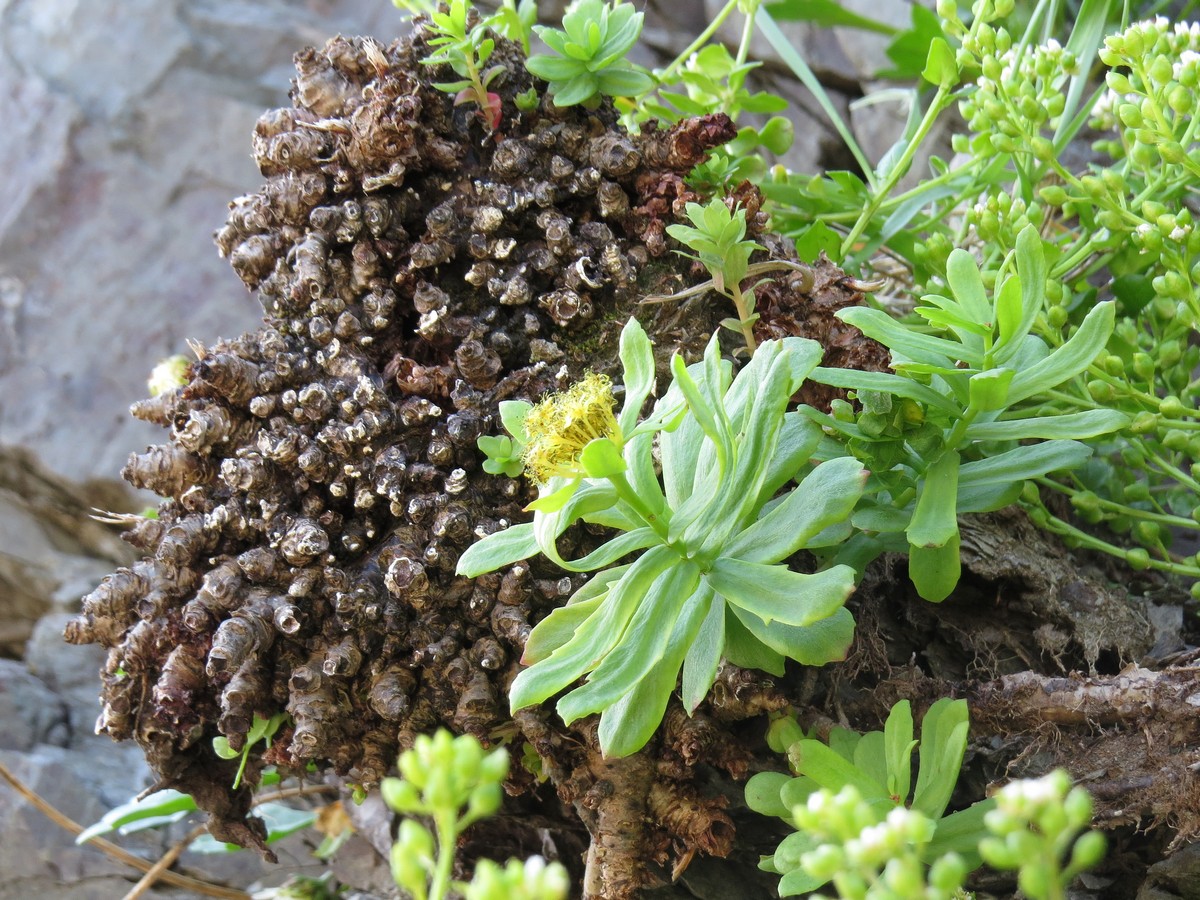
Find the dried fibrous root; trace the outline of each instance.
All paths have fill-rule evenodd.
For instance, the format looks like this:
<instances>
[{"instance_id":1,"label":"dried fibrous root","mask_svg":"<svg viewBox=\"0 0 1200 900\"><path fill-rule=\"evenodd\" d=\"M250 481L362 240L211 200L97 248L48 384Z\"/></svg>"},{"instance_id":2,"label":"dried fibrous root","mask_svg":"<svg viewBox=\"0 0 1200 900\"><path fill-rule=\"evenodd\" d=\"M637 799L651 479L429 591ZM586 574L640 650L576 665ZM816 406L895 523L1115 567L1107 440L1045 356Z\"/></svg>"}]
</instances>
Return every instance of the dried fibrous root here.
<instances>
[{"instance_id":1,"label":"dried fibrous root","mask_svg":"<svg viewBox=\"0 0 1200 900\"><path fill-rule=\"evenodd\" d=\"M1033 735L1040 766L1064 766L1093 795L1097 804L1096 818L1109 826L1169 824L1174 831L1173 847L1200 836L1200 723L1195 712L1200 702L1200 668L1185 666L1156 671L1132 666L1113 676L1045 676L1026 671L969 688L973 735L1026 733Z\"/></svg>"}]
</instances>

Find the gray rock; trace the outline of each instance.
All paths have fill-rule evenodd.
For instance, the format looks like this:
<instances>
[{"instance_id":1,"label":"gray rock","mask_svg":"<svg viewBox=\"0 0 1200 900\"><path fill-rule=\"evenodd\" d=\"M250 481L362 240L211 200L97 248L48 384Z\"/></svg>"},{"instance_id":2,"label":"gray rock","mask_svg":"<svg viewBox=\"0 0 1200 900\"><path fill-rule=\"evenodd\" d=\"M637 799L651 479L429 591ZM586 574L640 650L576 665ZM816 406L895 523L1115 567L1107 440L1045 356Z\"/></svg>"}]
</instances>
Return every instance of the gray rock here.
<instances>
[{"instance_id":1,"label":"gray rock","mask_svg":"<svg viewBox=\"0 0 1200 900\"><path fill-rule=\"evenodd\" d=\"M878 71L892 67L892 62L886 55L886 49L893 39L889 36L861 29L840 27L832 30L835 38L858 80L865 82L872 80ZM900 30L910 27L912 3L902 0L839 0L839 4L848 11Z\"/></svg>"},{"instance_id":2,"label":"gray rock","mask_svg":"<svg viewBox=\"0 0 1200 900\"><path fill-rule=\"evenodd\" d=\"M1157 863L1150 867L1147 879L1138 891L1136 900L1200 900L1200 845L1193 844L1182 848L1166 859Z\"/></svg>"},{"instance_id":3,"label":"gray rock","mask_svg":"<svg viewBox=\"0 0 1200 900\"><path fill-rule=\"evenodd\" d=\"M5 725L0 731L0 749L28 751L41 743L64 747L70 739L66 708L63 703L45 683L30 672L23 663L11 660L0 660L0 721Z\"/></svg>"},{"instance_id":4,"label":"gray rock","mask_svg":"<svg viewBox=\"0 0 1200 900\"><path fill-rule=\"evenodd\" d=\"M80 889L78 882L127 876L129 871L99 850L74 845L72 837L48 819L31 804L4 785L0 790L0 820L6 823L4 840L0 842L0 897L11 898L39 896L53 886L72 884L71 890ZM98 820L109 807L96 796L84 777L89 770L72 754L60 748L41 746L30 753L0 751L0 761L33 792L77 822L89 824ZM127 883L123 889L111 890L107 897L119 896L129 888ZM141 785L127 784L126 799ZM110 778L121 779L121 772L109 772ZM57 896L102 896L93 895L61 893Z\"/></svg>"},{"instance_id":5,"label":"gray rock","mask_svg":"<svg viewBox=\"0 0 1200 900\"><path fill-rule=\"evenodd\" d=\"M70 729L70 746L75 747L87 738L94 736L94 726L98 713L99 673L105 657L105 650L97 645L77 646L66 644L62 638L63 629L72 616L68 613L52 613L39 620L26 647L26 664L30 671L54 691L65 708ZM103 746L111 746L111 742L104 738Z\"/></svg>"},{"instance_id":6,"label":"gray rock","mask_svg":"<svg viewBox=\"0 0 1200 900\"><path fill-rule=\"evenodd\" d=\"M401 13L380 0L322 0L301 4L277 0L255 3L226 0L94 0L0 0L0 114L10 125L0 146L0 367L0 442L31 447L50 468L75 480L114 478L129 453L161 438L159 430L126 416L128 404L146 395L145 376L160 358L186 350L186 337L238 334L259 322L260 311L211 244L210 233L223 222L228 201L262 182L249 157L249 133L263 108L285 104L292 53L338 32L388 34L401 29Z\"/></svg>"}]
</instances>

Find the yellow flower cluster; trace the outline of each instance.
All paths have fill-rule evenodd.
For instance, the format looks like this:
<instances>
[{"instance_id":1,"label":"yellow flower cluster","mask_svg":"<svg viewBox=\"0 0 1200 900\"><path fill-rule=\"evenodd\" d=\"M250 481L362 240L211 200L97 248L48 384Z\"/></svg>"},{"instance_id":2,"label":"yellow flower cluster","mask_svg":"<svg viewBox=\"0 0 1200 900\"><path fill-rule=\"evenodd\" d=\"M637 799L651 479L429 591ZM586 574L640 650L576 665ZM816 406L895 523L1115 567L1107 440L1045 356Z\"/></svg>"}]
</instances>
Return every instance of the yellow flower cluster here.
<instances>
[{"instance_id":1,"label":"yellow flower cluster","mask_svg":"<svg viewBox=\"0 0 1200 900\"><path fill-rule=\"evenodd\" d=\"M588 443L598 438L611 438L620 444L620 430L613 412L615 404L611 381L607 376L590 373L565 391L548 396L529 410L524 420L527 441L523 456L525 471L536 484L544 484L556 475L570 477L583 474L578 465L579 456Z\"/></svg>"}]
</instances>

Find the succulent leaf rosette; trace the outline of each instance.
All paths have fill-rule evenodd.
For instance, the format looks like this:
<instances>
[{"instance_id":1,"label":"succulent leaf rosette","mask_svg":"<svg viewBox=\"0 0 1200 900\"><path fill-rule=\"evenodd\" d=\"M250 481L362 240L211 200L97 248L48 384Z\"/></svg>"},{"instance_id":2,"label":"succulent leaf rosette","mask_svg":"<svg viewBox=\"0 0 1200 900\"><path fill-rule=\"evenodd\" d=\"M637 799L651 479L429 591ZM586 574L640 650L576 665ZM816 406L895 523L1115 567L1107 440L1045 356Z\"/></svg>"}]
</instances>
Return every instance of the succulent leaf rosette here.
<instances>
[{"instance_id":1,"label":"succulent leaf rosette","mask_svg":"<svg viewBox=\"0 0 1200 900\"><path fill-rule=\"evenodd\" d=\"M644 14L637 11L633 4L619 2L609 5L600 0L576 0L562 17L562 30L543 26L532 27L543 43L557 55L553 56L539 54L530 57L525 64L531 73L547 81L556 106L584 105L595 106L600 96L631 97L652 90L655 80L642 69L627 61L626 57L640 35Z\"/></svg>"},{"instance_id":2,"label":"succulent leaf rosette","mask_svg":"<svg viewBox=\"0 0 1200 900\"><path fill-rule=\"evenodd\" d=\"M782 562L800 549L834 545L850 535L849 515L861 496L867 474L858 461L845 457L810 466L821 431L787 404L822 357L817 342L796 338L765 342L736 377L712 338L701 362L687 367L677 354L671 361L673 382L643 422L638 417L655 384L652 347L640 324L631 319L621 335L620 353L625 379L624 403L618 414L608 380L591 375L572 388L523 411L508 405L502 418L512 436L493 468L511 467L519 447L525 470L541 485L532 520L488 536L468 549L459 562L458 573L473 577L540 552L567 571L598 573L532 630L510 697L512 710L539 704L586 676L586 682L561 697L556 708L567 723L600 712L599 740L606 756L628 755L643 746L659 725L682 668L682 699L689 714L704 700L723 658L736 665L782 675L785 657L814 666L844 657L855 623L843 605L855 586L855 569L843 564L812 573L795 572ZM556 539L577 520L612 527L620 533L581 559L567 560L560 555Z\"/></svg>"}]
</instances>

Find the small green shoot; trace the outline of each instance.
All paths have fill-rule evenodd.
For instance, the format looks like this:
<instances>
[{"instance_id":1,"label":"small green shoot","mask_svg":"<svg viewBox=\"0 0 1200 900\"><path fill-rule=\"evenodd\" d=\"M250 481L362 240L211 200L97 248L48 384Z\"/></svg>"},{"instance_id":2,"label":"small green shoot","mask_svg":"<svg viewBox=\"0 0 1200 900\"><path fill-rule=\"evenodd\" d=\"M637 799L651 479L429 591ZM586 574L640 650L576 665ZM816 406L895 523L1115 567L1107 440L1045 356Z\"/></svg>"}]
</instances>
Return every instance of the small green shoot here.
<instances>
[{"instance_id":1,"label":"small green shoot","mask_svg":"<svg viewBox=\"0 0 1200 900\"><path fill-rule=\"evenodd\" d=\"M437 50L420 61L426 65L449 65L460 80L434 84L438 89L456 95L455 104L475 102L480 116L494 131L500 125L502 109L499 95L488 90L491 83L504 72L504 67L500 65L484 68L495 47L495 39L488 35L491 20L468 25L471 8L470 0L449 0L447 12L435 11L430 13L427 29L432 35L427 42Z\"/></svg>"},{"instance_id":2,"label":"small green shoot","mask_svg":"<svg viewBox=\"0 0 1200 900\"><path fill-rule=\"evenodd\" d=\"M746 212L743 207L732 211L722 199L714 198L706 205L687 203L686 213L692 225L673 224L667 227L667 232L691 250L695 255L683 253L701 262L711 275L714 289L733 301L738 317L721 322L723 326L742 334L748 351L753 353L756 346L752 328L758 316L754 313L754 289L742 292L741 283L746 277L751 255L763 246L746 237Z\"/></svg>"},{"instance_id":3,"label":"small green shoot","mask_svg":"<svg viewBox=\"0 0 1200 900\"><path fill-rule=\"evenodd\" d=\"M932 704L922 723L920 742L914 739L913 719L908 701L900 701L893 708L882 732L859 733L834 727L826 743L806 737L793 720L784 718L773 723L769 740L774 749L786 751L795 778L777 773L758 773L746 785L746 800L751 809L787 820L800 829L782 842L774 855L763 863L763 868L781 874L780 892L783 897L813 890L834 879L830 850L809 858L830 841L845 842L869 825L900 826L908 837L897 841L895 849L911 844L911 860L897 852L897 866L908 883L924 874L923 864L942 868L929 872L930 884L945 885L960 879L979 862L974 847L984 835L983 816L994 804L983 800L964 810L943 816L962 767L969 727L967 704L961 700L942 699ZM805 803L823 791L822 808L863 806L869 813L852 818L845 826L830 823L831 833L813 828L811 819L802 812ZM867 868L882 869L888 858L886 854L863 862ZM912 752L919 747L919 764L915 784L912 779ZM882 898L893 895L842 893L844 897L868 896ZM921 892L896 897L925 897ZM905 815L896 818L895 810L903 810ZM937 862L949 855L951 862Z\"/></svg>"},{"instance_id":4,"label":"small green shoot","mask_svg":"<svg viewBox=\"0 0 1200 900\"><path fill-rule=\"evenodd\" d=\"M623 97L637 96L652 89L655 83L651 75L624 59L640 35L644 16L631 3L617 2L608 5L601 0L575 0L562 18L562 30L541 26L533 26L541 41L557 56L538 54L527 58L526 67L532 74L547 81L556 106L568 106L580 104L590 108L598 105L602 96Z\"/></svg>"},{"instance_id":5,"label":"small green shoot","mask_svg":"<svg viewBox=\"0 0 1200 900\"><path fill-rule=\"evenodd\" d=\"M265 720L255 715L250 729L244 738L244 743L240 752L232 748L227 737L220 735L213 739L213 750L221 759L231 759L240 757L240 763L232 787L236 791L240 786L250 752L259 741L265 741L269 749L271 740L280 727L289 719L287 712L276 714Z\"/></svg>"}]
</instances>

